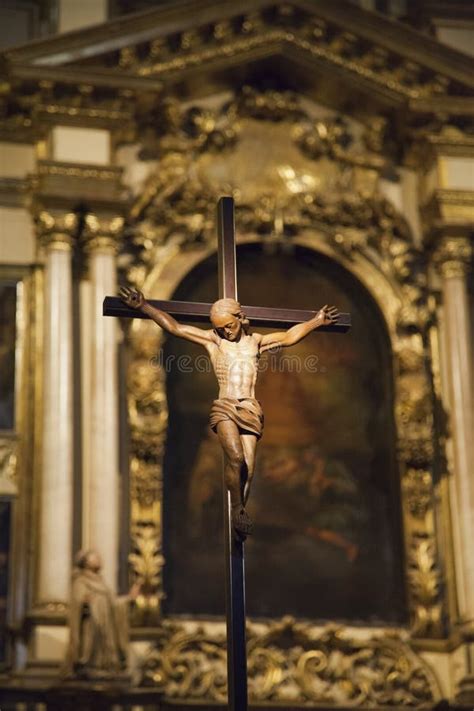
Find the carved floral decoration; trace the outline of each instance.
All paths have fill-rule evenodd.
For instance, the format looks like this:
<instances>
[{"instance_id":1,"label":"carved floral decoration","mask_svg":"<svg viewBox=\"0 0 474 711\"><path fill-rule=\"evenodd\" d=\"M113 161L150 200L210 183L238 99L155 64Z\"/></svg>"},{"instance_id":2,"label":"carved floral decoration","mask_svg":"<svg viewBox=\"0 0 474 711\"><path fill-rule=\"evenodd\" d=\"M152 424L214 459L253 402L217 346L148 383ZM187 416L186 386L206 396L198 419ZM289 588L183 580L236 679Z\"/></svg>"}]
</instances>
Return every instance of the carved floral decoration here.
<instances>
[{"instance_id":1,"label":"carved floral decoration","mask_svg":"<svg viewBox=\"0 0 474 711\"><path fill-rule=\"evenodd\" d=\"M306 624L298 624L291 618L285 618L281 621L267 625L248 625L247 636L249 698L254 702L297 704L304 707L315 703L345 706L377 706L394 705L406 707L432 703L439 693L436 683L429 670L398 634L374 635L364 639L356 639L338 626L327 626L321 630ZM178 622L166 621L162 626L158 643L145 660L142 671L144 685L152 685L162 689L168 698L196 701L204 699L225 704L227 695L225 634L196 624L191 630Z\"/></svg>"}]
</instances>

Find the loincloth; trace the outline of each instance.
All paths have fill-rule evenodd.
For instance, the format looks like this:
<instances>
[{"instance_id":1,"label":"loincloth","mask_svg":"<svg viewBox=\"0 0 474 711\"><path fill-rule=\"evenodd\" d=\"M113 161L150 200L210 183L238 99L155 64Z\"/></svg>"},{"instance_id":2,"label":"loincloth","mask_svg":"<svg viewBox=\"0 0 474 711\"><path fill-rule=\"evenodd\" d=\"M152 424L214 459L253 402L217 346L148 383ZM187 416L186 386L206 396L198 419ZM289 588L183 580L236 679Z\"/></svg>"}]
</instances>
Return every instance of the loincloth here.
<instances>
[{"instance_id":1,"label":"loincloth","mask_svg":"<svg viewBox=\"0 0 474 711\"><path fill-rule=\"evenodd\" d=\"M262 435L264 422L263 412L260 402L253 398L236 399L232 398L222 398L214 401L210 413L210 426L215 432L219 422L224 421L231 421L235 423L241 433L248 433L255 434L259 439Z\"/></svg>"}]
</instances>

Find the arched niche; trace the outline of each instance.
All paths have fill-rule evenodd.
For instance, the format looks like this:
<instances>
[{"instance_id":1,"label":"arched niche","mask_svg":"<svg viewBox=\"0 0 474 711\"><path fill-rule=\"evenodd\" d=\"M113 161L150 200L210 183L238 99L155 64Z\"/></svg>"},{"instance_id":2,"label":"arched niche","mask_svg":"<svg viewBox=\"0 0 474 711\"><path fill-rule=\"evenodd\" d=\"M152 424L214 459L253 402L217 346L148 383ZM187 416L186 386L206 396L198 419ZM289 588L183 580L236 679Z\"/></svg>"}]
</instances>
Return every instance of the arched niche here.
<instances>
[{"instance_id":1,"label":"arched niche","mask_svg":"<svg viewBox=\"0 0 474 711\"><path fill-rule=\"evenodd\" d=\"M291 251L256 243L238 245L239 297L242 303L312 309L330 302L353 315L353 330L347 335L313 334L296 347L263 359L256 392L265 409L266 427L259 449L255 482L250 508L256 524L254 537L247 544L247 584L248 614L255 617L279 617L285 614L314 619L340 619L348 622L401 624L406 621L399 483L395 450L394 405L391 346L385 322L373 298L359 280L330 257L303 246L294 245ZM211 401L217 394L217 387L203 350L184 341L168 338L162 347L169 415L163 474L163 526L165 611L169 614L222 615L224 611L222 532L221 453L215 436L208 428L207 419ZM211 302L217 298L216 258L213 254L193 268L174 290L173 299Z\"/></svg>"}]
</instances>

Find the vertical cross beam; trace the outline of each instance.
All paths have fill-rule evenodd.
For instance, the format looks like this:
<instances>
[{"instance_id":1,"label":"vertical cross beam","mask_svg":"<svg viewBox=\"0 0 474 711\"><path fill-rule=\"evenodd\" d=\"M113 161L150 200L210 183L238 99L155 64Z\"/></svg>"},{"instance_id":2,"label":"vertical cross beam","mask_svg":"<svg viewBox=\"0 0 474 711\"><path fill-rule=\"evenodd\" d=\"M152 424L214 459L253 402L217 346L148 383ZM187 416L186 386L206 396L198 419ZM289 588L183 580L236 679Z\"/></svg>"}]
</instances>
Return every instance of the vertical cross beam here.
<instances>
[{"instance_id":1,"label":"vertical cross beam","mask_svg":"<svg viewBox=\"0 0 474 711\"><path fill-rule=\"evenodd\" d=\"M228 708L232 711L247 711L247 668L245 622L245 578L244 543L235 540L232 526L230 496L224 480L223 484L224 498L224 519L226 558L226 604L228 691ZM217 208L218 238L218 272L219 298L232 298L237 300L236 253L234 219L234 199L229 197L220 197Z\"/></svg>"}]
</instances>

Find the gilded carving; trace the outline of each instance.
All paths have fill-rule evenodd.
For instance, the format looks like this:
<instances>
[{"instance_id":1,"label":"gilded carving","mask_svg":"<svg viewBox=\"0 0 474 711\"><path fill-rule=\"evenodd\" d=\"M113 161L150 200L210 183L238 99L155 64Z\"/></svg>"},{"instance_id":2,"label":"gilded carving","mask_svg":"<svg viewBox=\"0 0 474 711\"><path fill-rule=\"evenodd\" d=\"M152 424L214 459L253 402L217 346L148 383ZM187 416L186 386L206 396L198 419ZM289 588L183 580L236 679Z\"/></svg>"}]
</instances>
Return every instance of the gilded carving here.
<instances>
[{"instance_id":1,"label":"gilded carving","mask_svg":"<svg viewBox=\"0 0 474 711\"><path fill-rule=\"evenodd\" d=\"M260 10L244 13L237 3L234 14L202 25L198 22L183 29L175 28L166 36L152 37L146 42L134 43L97 55L91 65L91 58L75 59L71 74L67 64L56 67L36 66L16 57L15 51L6 53L6 77L0 88L0 132L31 140L40 133L45 134L45 125L57 120L113 128L124 135L126 126L136 128L136 119L148 103L147 94L155 96L162 91L164 84L174 84L177 73L204 67L212 72L224 62L248 59L253 53L279 53L293 58L302 56L304 61L314 60L318 71L326 67L336 76L340 73L360 91L400 107L403 112L408 98L410 105L424 101L430 115L443 115L447 112L439 110L439 99L450 98L459 103L468 97L469 87L445 74L435 70L421 53L418 61L404 57L403 50L389 49L375 38L335 20L329 21L319 16L317 7L308 9L285 3L277 3ZM130 97L129 90L139 90L139 101ZM104 35L104 47L110 38Z\"/></svg>"},{"instance_id":2,"label":"gilded carving","mask_svg":"<svg viewBox=\"0 0 474 711\"><path fill-rule=\"evenodd\" d=\"M295 133L296 140L304 152L314 159L318 159L324 156L354 166L358 166L380 170L385 166L385 160L381 156L371 152L366 148L358 153L353 150L354 137L347 122L340 115L324 121L317 121L313 124L304 126L297 126ZM370 128L370 137L363 143L375 143L377 139L373 136L375 129L373 122Z\"/></svg>"},{"instance_id":3,"label":"gilded carving","mask_svg":"<svg viewBox=\"0 0 474 711\"><path fill-rule=\"evenodd\" d=\"M431 464L433 456L433 430L432 395L426 367L426 361L422 336L418 333L406 333L403 328L404 335L399 337L397 352L399 373L397 379L397 389L395 407L395 415L397 421L399 442L398 446L400 458L410 466L417 467L425 467Z\"/></svg>"},{"instance_id":4,"label":"gilded carving","mask_svg":"<svg viewBox=\"0 0 474 711\"><path fill-rule=\"evenodd\" d=\"M436 683L427 667L398 634L352 637L348 631L340 627L328 626L322 629L306 624L299 624L289 617L279 622L262 625L247 625L249 696L254 703L291 704L306 705L317 703L328 705L373 706L397 705L401 707L416 706L432 702L439 694ZM181 623L164 621L157 647L147 657L143 666L143 684L156 686L169 698L197 701L203 700L226 703L226 668L225 637L223 632L201 626L186 629Z\"/></svg>"},{"instance_id":5,"label":"gilded carving","mask_svg":"<svg viewBox=\"0 0 474 711\"><path fill-rule=\"evenodd\" d=\"M161 551L162 529L161 511L162 489L162 462L168 415L165 386L165 374L156 357L160 346L160 338L155 332L146 334L146 329L141 338L131 338L131 344L134 359L128 373L128 409L131 434L130 451L130 483L132 539L134 543L134 552L130 558L134 572L144 583L137 602L134 620L136 624L155 623L161 613L161 601L164 596L161 571L164 561Z\"/></svg>"},{"instance_id":6,"label":"gilded carving","mask_svg":"<svg viewBox=\"0 0 474 711\"><path fill-rule=\"evenodd\" d=\"M213 36L215 40L222 41L227 41L231 36L233 32L233 28L232 23L227 20L223 20L216 23L213 28Z\"/></svg>"},{"instance_id":7,"label":"gilded carving","mask_svg":"<svg viewBox=\"0 0 474 711\"><path fill-rule=\"evenodd\" d=\"M129 102L117 92L115 97L110 91L98 90L94 86L77 83L77 76L72 76L72 85L66 81L54 82L40 79L35 81L15 81L5 87L4 91L0 93L0 133L22 140L31 141L46 135L48 125L60 119L75 124L79 122L99 126L122 128L133 120L134 112L130 110Z\"/></svg>"},{"instance_id":8,"label":"gilded carving","mask_svg":"<svg viewBox=\"0 0 474 711\"><path fill-rule=\"evenodd\" d=\"M446 279L465 276L470 268L470 263L472 255L472 248L470 242L467 238L459 237L447 237L442 240L434 255L434 260L437 267L442 276Z\"/></svg>"},{"instance_id":9,"label":"gilded carving","mask_svg":"<svg viewBox=\"0 0 474 711\"><path fill-rule=\"evenodd\" d=\"M277 121L281 120L292 121L297 121L306 115L301 106L299 98L294 92L288 91L271 91L261 92L251 86L245 85L233 98L225 108L231 116L240 117L248 117L263 120L268 120Z\"/></svg>"},{"instance_id":10,"label":"gilded carving","mask_svg":"<svg viewBox=\"0 0 474 711\"><path fill-rule=\"evenodd\" d=\"M42 245L54 249L70 249L74 238L77 234L78 224L78 218L76 214L71 212L63 213L54 213L44 210L40 210L36 215L35 220L38 237Z\"/></svg>"},{"instance_id":11,"label":"gilded carving","mask_svg":"<svg viewBox=\"0 0 474 711\"><path fill-rule=\"evenodd\" d=\"M402 486L406 499L410 513L417 519L423 519L427 512L431 506L433 494L433 489L432 478L430 472L423 469L409 468L406 472L402 482Z\"/></svg>"},{"instance_id":12,"label":"gilded carving","mask_svg":"<svg viewBox=\"0 0 474 711\"><path fill-rule=\"evenodd\" d=\"M284 122L296 147L315 164L313 169L320 176L330 164L331 183L320 187L308 171L300 175L290 166L278 166L278 170L285 191L254 192L250 201L230 184L222 187L233 193L240 207L241 223L244 229L265 236L290 237L298 232L330 225L334 235L334 247L349 255L355 250L363 251L371 260L376 252L382 257L384 270L411 289L406 301L413 304L414 314L403 314L407 322L415 317L419 322L424 314L420 307L423 278L420 253L414 247L408 226L401 215L377 191L378 176L387 164L380 154L387 122L379 116L373 117L358 137L347 121L339 116L328 116L314 121L303 108L298 96L291 92L259 91L245 86L234 98L213 110L193 106L183 111L175 100L164 100L158 113L160 117L159 127L146 134L144 151L149 158L159 152L161 161L159 175L152 177L132 209L132 215L142 218L131 234L136 269L147 260L157 261L150 248L183 237L187 242L206 243L213 239L214 207L216 188L197 175L199 163L192 168L191 160L198 161L197 155L226 151L231 154L239 149L241 139L255 126L252 121ZM139 272L133 281L144 280Z\"/></svg>"},{"instance_id":13,"label":"gilded carving","mask_svg":"<svg viewBox=\"0 0 474 711\"><path fill-rule=\"evenodd\" d=\"M121 49L119 55L119 66L123 69L130 69L134 67L138 62L138 58L134 47L126 47Z\"/></svg>"},{"instance_id":14,"label":"gilded carving","mask_svg":"<svg viewBox=\"0 0 474 711\"><path fill-rule=\"evenodd\" d=\"M425 352L423 342L419 335L415 333L405 334L399 340L397 351L397 355L400 371L404 373L415 373L421 370L425 361Z\"/></svg>"},{"instance_id":15,"label":"gilded carving","mask_svg":"<svg viewBox=\"0 0 474 711\"><path fill-rule=\"evenodd\" d=\"M2 438L0 441L0 495L10 496L18 494L17 467L17 453L18 445L16 440L9 438Z\"/></svg>"},{"instance_id":16,"label":"gilded carving","mask_svg":"<svg viewBox=\"0 0 474 711\"><path fill-rule=\"evenodd\" d=\"M436 557L436 546L433 536L418 534L413 536L409 549L408 572L410 590L415 601L413 627L413 633L420 636L441 635L444 627L443 610L441 596L441 576Z\"/></svg>"},{"instance_id":17,"label":"gilded carving","mask_svg":"<svg viewBox=\"0 0 474 711\"><path fill-rule=\"evenodd\" d=\"M148 109L137 117L140 139L142 146L142 155L148 159L162 157L163 153L193 151L198 153L208 151L219 151L234 144L238 133L238 125L233 118L232 113L226 111L216 112L196 106L184 110L178 100L167 98L157 105L155 110L151 115Z\"/></svg>"},{"instance_id":18,"label":"gilded carving","mask_svg":"<svg viewBox=\"0 0 474 711\"><path fill-rule=\"evenodd\" d=\"M84 222L84 226L81 237L85 245L86 250L90 253L106 252L117 253L119 248L119 244L122 233L124 222L124 218L119 216L99 216L89 212L85 217Z\"/></svg>"},{"instance_id":19,"label":"gilded carving","mask_svg":"<svg viewBox=\"0 0 474 711\"><path fill-rule=\"evenodd\" d=\"M150 524L146 525L135 525L132 530L132 540L134 551L129 556L129 561L136 580L140 582L141 586L140 594L136 600L136 608L134 612L134 622L138 624L150 624L157 621L161 613L161 603L163 596L161 592L162 586L162 570L164 561L159 544L160 537L155 525Z\"/></svg>"},{"instance_id":20,"label":"gilded carving","mask_svg":"<svg viewBox=\"0 0 474 711\"><path fill-rule=\"evenodd\" d=\"M163 453L163 442L156 444L151 457L149 450L147 453L148 459L137 456L137 452L131 459L130 466L130 493L133 501L140 505L141 509L151 508L155 502L161 499L162 493L162 481L161 464L158 460Z\"/></svg>"},{"instance_id":21,"label":"gilded carving","mask_svg":"<svg viewBox=\"0 0 474 711\"><path fill-rule=\"evenodd\" d=\"M129 409L130 423L132 427L148 430L151 428L155 431L162 431L166 426L167 421L166 408L166 397L164 391L164 373L157 363L153 364L153 357L157 354L159 347L157 340L150 341L150 350L155 347L153 354L148 358L137 358L129 371Z\"/></svg>"},{"instance_id":22,"label":"gilded carving","mask_svg":"<svg viewBox=\"0 0 474 711\"><path fill-rule=\"evenodd\" d=\"M406 467L401 483L407 560L407 574L409 581L410 606L413 636L425 637L442 636L444 631L445 601L441 592L437 545L435 536L433 510L434 502L434 490L431 470L433 465L435 432L434 428L432 387L428 375L424 339L421 333L406 332L403 328L396 349L398 370L395 412L398 428L398 452L401 465Z\"/></svg>"},{"instance_id":23,"label":"gilded carving","mask_svg":"<svg viewBox=\"0 0 474 711\"><path fill-rule=\"evenodd\" d=\"M120 73L126 70L126 82L122 75L122 84L113 81L109 87L103 87L103 77L96 87L91 73L84 72L84 80L78 82L75 76L72 83L60 74L54 81L40 77L35 81L22 85L20 79L5 84L0 106L1 127L4 131L25 130L36 130L40 123L59 117L68 120L77 120L118 127L134 122L135 112L122 92L125 85L135 73L138 77L165 77L180 70L214 63L276 44L282 47L284 52L291 47L310 56L343 69L351 74L356 81L370 82L382 92L390 91L403 98L417 99L450 94L453 84L449 78L415 62L409 61L374 42L367 46L367 40L310 13L304 12L289 5L279 5L269 13L254 12L243 15L237 11L236 16L230 19L220 20L205 27L195 27L170 36L151 39L146 47L125 46L116 54L106 54L101 57L109 72L112 65Z\"/></svg>"},{"instance_id":24,"label":"gilded carving","mask_svg":"<svg viewBox=\"0 0 474 711\"><path fill-rule=\"evenodd\" d=\"M434 453L434 446L431 428L420 427L414 428L412 433L408 431L399 437L398 449L400 460L416 467L424 467L428 463L432 461Z\"/></svg>"},{"instance_id":25,"label":"gilded carving","mask_svg":"<svg viewBox=\"0 0 474 711\"><path fill-rule=\"evenodd\" d=\"M403 429L415 426L430 428L432 424L431 414L432 410L429 390L425 374L423 372L400 375L398 383L399 391L396 408L396 416L402 430Z\"/></svg>"}]
</instances>

